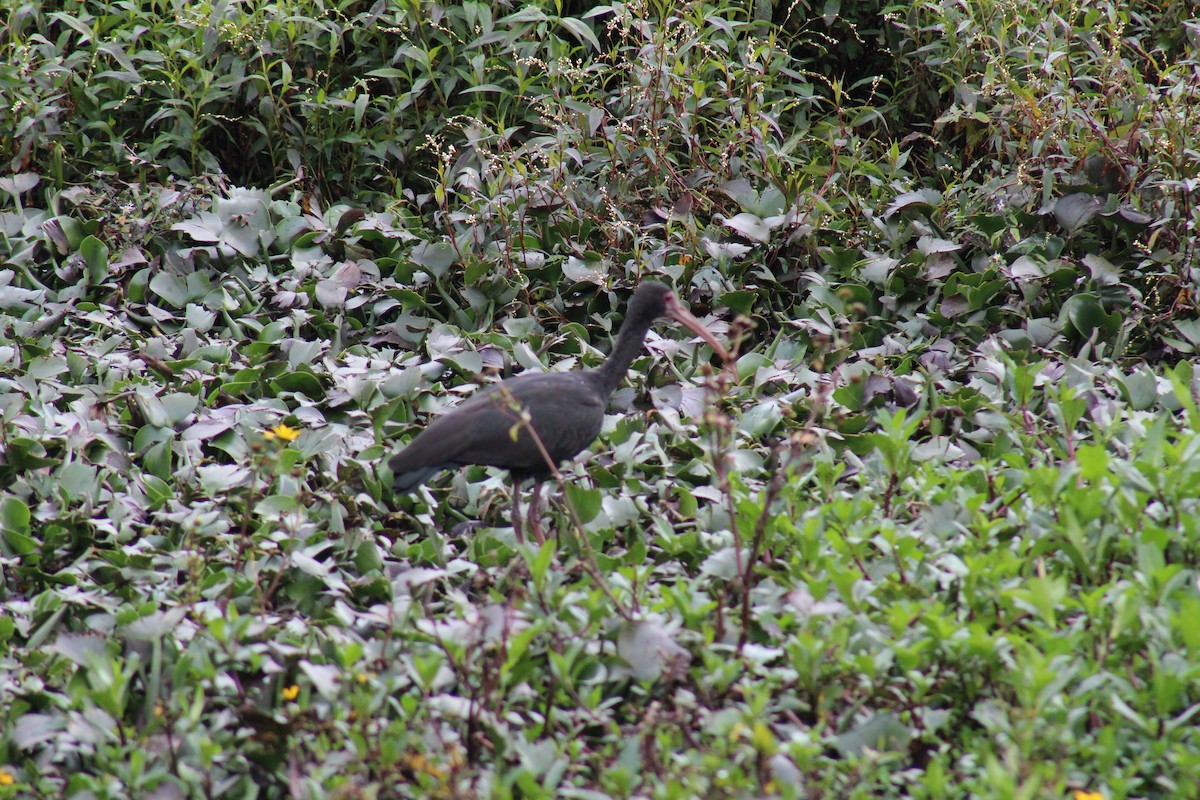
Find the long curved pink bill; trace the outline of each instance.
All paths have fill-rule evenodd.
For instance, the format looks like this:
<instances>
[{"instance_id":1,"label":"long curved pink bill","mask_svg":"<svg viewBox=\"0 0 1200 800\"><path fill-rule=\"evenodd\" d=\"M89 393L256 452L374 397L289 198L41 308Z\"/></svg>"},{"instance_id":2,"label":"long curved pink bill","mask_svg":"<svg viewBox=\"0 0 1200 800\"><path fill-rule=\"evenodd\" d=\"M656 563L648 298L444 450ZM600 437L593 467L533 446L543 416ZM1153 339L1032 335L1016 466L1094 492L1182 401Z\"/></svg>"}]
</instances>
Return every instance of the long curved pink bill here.
<instances>
[{"instance_id":1,"label":"long curved pink bill","mask_svg":"<svg viewBox=\"0 0 1200 800\"><path fill-rule=\"evenodd\" d=\"M693 315L679 304L675 297L668 301L667 316L668 316L686 327L709 344L727 367L731 365L731 357L729 353L709 330Z\"/></svg>"}]
</instances>

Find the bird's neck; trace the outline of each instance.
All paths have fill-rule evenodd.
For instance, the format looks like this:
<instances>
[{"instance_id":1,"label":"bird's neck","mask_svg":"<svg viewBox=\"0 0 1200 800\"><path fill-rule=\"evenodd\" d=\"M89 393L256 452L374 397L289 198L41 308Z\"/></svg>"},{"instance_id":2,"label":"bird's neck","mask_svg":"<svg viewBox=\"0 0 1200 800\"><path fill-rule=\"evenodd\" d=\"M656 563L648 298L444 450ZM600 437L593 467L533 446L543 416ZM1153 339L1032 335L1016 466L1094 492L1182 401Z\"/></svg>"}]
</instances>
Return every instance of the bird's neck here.
<instances>
[{"instance_id":1,"label":"bird's neck","mask_svg":"<svg viewBox=\"0 0 1200 800\"><path fill-rule=\"evenodd\" d=\"M626 323L620 329L617 340L607 360L594 371L599 387L606 397L612 393L625 375L634 359L641 350L647 333L654 319L642 320L627 317Z\"/></svg>"}]
</instances>

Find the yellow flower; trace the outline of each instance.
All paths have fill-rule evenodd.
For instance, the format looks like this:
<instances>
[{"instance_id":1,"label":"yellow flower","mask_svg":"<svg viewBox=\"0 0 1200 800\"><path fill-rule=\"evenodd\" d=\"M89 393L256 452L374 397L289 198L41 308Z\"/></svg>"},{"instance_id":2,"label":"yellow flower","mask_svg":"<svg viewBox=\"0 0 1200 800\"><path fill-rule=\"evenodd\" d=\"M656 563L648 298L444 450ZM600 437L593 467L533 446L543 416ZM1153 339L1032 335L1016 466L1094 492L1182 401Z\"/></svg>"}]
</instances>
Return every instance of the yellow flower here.
<instances>
[{"instance_id":1,"label":"yellow flower","mask_svg":"<svg viewBox=\"0 0 1200 800\"><path fill-rule=\"evenodd\" d=\"M297 685L292 685L283 688L282 693L283 698L288 701L295 700L298 696L301 688Z\"/></svg>"},{"instance_id":2,"label":"yellow flower","mask_svg":"<svg viewBox=\"0 0 1200 800\"><path fill-rule=\"evenodd\" d=\"M285 442L290 442L296 439L300 435L300 431L284 424L280 424L264 433L264 437L268 440L274 440L276 437Z\"/></svg>"},{"instance_id":3,"label":"yellow flower","mask_svg":"<svg viewBox=\"0 0 1200 800\"><path fill-rule=\"evenodd\" d=\"M1099 792L1093 792L1078 790L1074 792L1074 800L1104 800L1103 795Z\"/></svg>"},{"instance_id":4,"label":"yellow flower","mask_svg":"<svg viewBox=\"0 0 1200 800\"><path fill-rule=\"evenodd\" d=\"M0 769L0 786L12 786L15 782L15 777L11 773L4 769Z\"/></svg>"},{"instance_id":5,"label":"yellow flower","mask_svg":"<svg viewBox=\"0 0 1200 800\"><path fill-rule=\"evenodd\" d=\"M422 772L432 777L439 778L444 778L444 771L420 754L408 754L407 758L409 767L415 772Z\"/></svg>"}]
</instances>

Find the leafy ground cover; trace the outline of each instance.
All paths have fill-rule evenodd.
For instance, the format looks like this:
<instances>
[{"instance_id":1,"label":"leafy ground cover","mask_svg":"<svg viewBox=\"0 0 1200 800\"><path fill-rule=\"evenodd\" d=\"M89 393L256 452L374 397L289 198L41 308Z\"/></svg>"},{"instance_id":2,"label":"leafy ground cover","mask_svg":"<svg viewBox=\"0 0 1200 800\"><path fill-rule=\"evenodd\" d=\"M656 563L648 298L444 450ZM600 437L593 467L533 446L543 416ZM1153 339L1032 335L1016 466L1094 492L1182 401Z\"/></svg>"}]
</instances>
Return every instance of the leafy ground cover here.
<instances>
[{"instance_id":1,"label":"leafy ground cover","mask_svg":"<svg viewBox=\"0 0 1200 800\"><path fill-rule=\"evenodd\" d=\"M1196 322L1197 31L1187 4L1025 2L809 4L409 2L390 4L27 3L14 8L3 32L0 205L0 797L705 797L1130 798L1199 796L1200 458ZM518 544L506 520L510 489L503 475L471 467L409 497L392 497L383 460L419 423L498 373L586 368L602 361L631 286L644 275L667 280L737 350L736 378L714 373L706 349L660 327L617 396L599 444L565 469L546 547Z\"/></svg>"}]
</instances>

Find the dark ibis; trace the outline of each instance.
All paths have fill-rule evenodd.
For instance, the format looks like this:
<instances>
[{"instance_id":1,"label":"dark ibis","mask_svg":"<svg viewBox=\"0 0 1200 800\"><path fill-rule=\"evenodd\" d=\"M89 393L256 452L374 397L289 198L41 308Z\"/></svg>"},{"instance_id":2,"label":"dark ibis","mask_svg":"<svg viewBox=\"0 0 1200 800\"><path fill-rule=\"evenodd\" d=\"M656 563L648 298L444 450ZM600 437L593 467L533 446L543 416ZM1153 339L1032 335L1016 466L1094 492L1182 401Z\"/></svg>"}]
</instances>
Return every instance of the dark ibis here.
<instances>
[{"instance_id":1,"label":"dark ibis","mask_svg":"<svg viewBox=\"0 0 1200 800\"><path fill-rule=\"evenodd\" d=\"M727 365L730 356L709 330L681 304L674 291L659 282L644 282L634 291L611 355L595 370L521 375L487 387L452 410L436 418L401 451L387 461L394 477L393 488L398 493L408 493L442 470L476 464L508 469L514 482L512 522L519 540L522 536L516 489L526 478L535 480L529 515L535 538L542 541L538 508L541 482L551 476L558 464L575 456L591 444L602 428L607 401L641 349L650 326L660 317L676 320L707 342Z\"/></svg>"}]
</instances>

